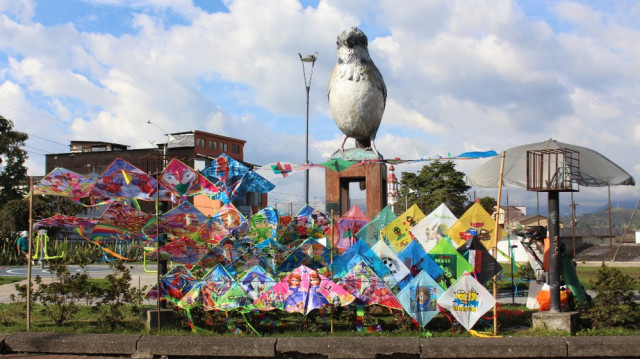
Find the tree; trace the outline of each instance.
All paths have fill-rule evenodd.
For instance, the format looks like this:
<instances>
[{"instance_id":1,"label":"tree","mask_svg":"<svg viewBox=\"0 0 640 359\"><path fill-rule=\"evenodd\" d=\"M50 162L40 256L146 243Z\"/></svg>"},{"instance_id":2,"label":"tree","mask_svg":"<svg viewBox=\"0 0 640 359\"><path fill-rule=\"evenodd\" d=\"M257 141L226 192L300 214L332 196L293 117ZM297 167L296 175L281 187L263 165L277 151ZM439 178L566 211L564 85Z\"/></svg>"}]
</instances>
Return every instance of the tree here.
<instances>
[{"instance_id":1,"label":"tree","mask_svg":"<svg viewBox=\"0 0 640 359\"><path fill-rule=\"evenodd\" d=\"M4 238L15 239L16 234L20 231L28 229L29 207L28 199L18 199L7 202L0 210L0 238ZM74 215L81 211L84 207L65 197L53 196L43 196L35 195L33 201L33 216L34 222L43 218L47 218L56 214L69 215Z\"/></svg>"},{"instance_id":2,"label":"tree","mask_svg":"<svg viewBox=\"0 0 640 359\"><path fill-rule=\"evenodd\" d=\"M416 203L423 213L428 214L443 203L451 210L453 214L459 217L463 214L468 203L468 199L465 192L472 188L464 182L464 173L455 170L455 164L450 161L435 161L428 165L423 167L418 173L402 172L400 182L402 186L401 188L399 201L404 201L406 197L410 203Z\"/></svg>"},{"instance_id":3,"label":"tree","mask_svg":"<svg viewBox=\"0 0 640 359\"><path fill-rule=\"evenodd\" d=\"M28 156L26 152L22 147L28 138L28 134L12 130L14 126L13 122L0 115L0 209L9 201L21 198L26 195L28 185L27 168L23 165Z\"/></svg>"},{"instance_id":4,"label":"tree","mask_svg":"<svg viewBox=\"0 0 640 359\"><path fill-rule=\"evenodd\" d=\"M480 198L479 202L482 207L490 214L494 212L497 205L497 200L494 198L489 196L485 196L485 197Z\"/></svg>"}]
</instances>

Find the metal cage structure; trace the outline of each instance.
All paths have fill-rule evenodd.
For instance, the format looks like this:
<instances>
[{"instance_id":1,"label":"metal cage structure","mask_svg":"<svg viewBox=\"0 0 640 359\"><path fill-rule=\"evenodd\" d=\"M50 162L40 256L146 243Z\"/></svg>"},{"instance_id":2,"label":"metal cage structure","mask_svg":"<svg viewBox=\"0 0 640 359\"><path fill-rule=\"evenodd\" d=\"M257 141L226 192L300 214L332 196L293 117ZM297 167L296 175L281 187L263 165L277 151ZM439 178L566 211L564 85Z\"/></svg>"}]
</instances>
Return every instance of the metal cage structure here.
<instances>
[{"instance_id":1,"label":"metal cage structure","mask_svg":"<svg viewBox=\"0 0 640 359\"><path fill-rule=\"evenodd\" d=\"M527 151L527 191L546 192L556 191L559 192L575 192L579 191L580 176L580 165L579 152L565 148L560 148L556 149L551 149L531 150Z\"/></svg>"}]
</instances>

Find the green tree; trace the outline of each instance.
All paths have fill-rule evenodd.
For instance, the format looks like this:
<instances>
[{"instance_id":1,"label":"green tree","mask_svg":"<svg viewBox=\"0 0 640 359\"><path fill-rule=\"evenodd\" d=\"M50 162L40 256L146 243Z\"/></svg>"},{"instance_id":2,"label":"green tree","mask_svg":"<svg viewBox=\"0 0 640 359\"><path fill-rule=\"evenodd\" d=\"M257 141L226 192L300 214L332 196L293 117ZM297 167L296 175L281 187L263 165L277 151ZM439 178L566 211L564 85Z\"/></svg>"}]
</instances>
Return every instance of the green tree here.
<instances>
[{"instance_id":1,"label":"green tree","mask_svg":"<svg viewBox=\"0 0 640 359\"><path fill-rule=\"evenodd\" d=\"M28 183L27 170L24 163L28 156L26 152L22 147L28 138L28 134L12 130L14 126L13 122L0 115L0 208L2 208L8 201L24 197L27 192Z\"/></svg>"},{"instance_id":2,"label":"green tree","mask_svg":"<svg viewBox=\"0 0 640 359\"><path fill-rule=\"evenodd\" d=\"M468 203L468 199L465 192L472 188L465 183L464 178L465 174L456 170L454 162L448 161L435 161L430 164L422 168L418 173L402 172L400 183L402 184L400 194L399 202L404 202L406 197L408 203L415 203L426 215L443 203L451 210L453 214L459 217L463 214ZM400 212L404 209L400 207Z\"/></svg>"},{"instance_id":3,"label":"green tree","mask_svg":"<svg viewBox=\"0 0 640 359\"><path fill-rule=\"evenodd\" d=\"M15 239L17 232L28 229L29 209L29 204L28 199L17 199L7 202L0 210L0 238L4 238ZM44 218L50 217L56 214L69 215L74 215L81 211L83 207L67 198L55 196L41 196L35 195L33 201L33 217L34 221Z\"/></svg>"},{"instance_id":4,"label":"green tree","mask_svg":"<svg viewBox=\"0 0 640 359\"><path fill-rule=\"evenodd\" d=\"M495 208L497 205L497 200L494 198L489 196L485 196L485 197L480 198L479 202L482 207L490 214L494 212Z\"/></svg>"}]
</instances>

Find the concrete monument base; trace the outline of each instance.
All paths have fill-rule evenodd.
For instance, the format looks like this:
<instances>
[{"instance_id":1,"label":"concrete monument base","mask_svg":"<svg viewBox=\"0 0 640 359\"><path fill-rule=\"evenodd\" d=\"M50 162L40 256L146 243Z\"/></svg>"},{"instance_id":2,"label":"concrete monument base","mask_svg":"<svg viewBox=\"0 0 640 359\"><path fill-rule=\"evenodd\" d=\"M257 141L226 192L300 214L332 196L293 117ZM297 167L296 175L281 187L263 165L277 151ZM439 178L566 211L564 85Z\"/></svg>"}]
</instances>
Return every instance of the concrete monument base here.
<instances>
[{"instance_id":1,"label":"concrete monument base","mask_svg":"<svg viewBox=\"0 0 640 359\"><path fill-rule=\"evenodd\" d=\"M554 313L546 311L538 312L532 314L533 326L534 329L553 330L564 331L573 334L578 330L580 317L578 312L560 312Z\"/></svg>"}]
</instances>

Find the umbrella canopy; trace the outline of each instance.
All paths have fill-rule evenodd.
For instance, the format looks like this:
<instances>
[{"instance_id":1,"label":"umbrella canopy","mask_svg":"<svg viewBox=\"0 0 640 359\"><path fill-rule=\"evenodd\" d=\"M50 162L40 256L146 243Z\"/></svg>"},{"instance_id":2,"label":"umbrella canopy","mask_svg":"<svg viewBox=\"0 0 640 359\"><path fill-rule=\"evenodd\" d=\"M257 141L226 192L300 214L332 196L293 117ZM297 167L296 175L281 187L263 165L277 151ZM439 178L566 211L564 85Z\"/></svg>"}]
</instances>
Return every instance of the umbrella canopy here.
<instances>
[{"instance_id":1,"label":"umbrella canopy","mask_svg":"<svg viewBox=\"0 0 640 359\"><path fill-rule=\"evenodd\" d=\"M599 187L611 185L635 185L635 181L632 176L610 160L601 154L588 148L560 142L551 139L546 141L515 147L505 151L505 159L503 175L503 185L510 187L527 187L527 181L527 151L538 150L568 149L579 152L579 185L590 187ZM501 156L490 159L465 179L467 184L476 187L498 188L500 177Z\"/></svg>"}]
</instances>

